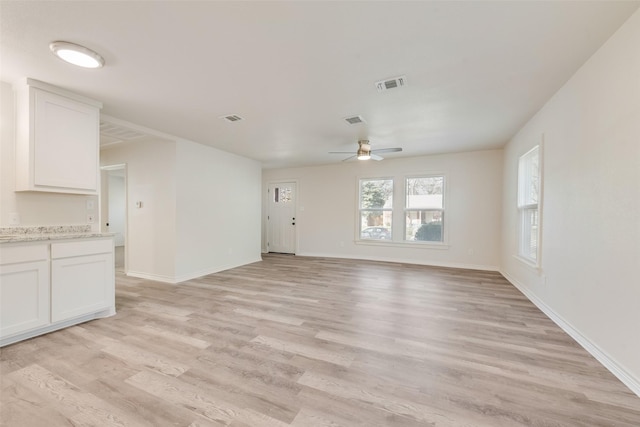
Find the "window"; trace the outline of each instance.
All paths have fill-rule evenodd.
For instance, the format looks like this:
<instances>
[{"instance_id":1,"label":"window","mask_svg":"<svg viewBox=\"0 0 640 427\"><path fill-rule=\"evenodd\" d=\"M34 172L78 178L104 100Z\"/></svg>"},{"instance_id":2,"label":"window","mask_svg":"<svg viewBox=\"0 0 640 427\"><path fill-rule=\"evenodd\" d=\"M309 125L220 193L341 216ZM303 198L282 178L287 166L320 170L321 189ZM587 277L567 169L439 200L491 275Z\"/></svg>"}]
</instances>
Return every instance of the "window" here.
<instances>
[{"instance_id":1,"label":"window","mask_svg":"<svg viewBox=\"0 0 640 427\"><path fill-rule=\"evenodd\" d=\"M518 168L518 205L517 203L519 218L519 256L525 260L534 264L538 265L539 253L540 218L539 207L539 203L541 191L541 185L539 147L538 145L519 158Z\"/></svg>"},{"instance_id":2,"label":"window","mask_svg":"<svg viewBox=\"0 0 640 427\"><path fill-rule=\"evenodd\" d=\"M289 187L276 187L275 186L273 195L274 199L274 203L287 203L291 202L291 197L292 189Z\"/></svg>"},{"instance_id":3,"label":"window","mask_svg":"<svg viewBox=\"0 0 640 427\"><path fill-rule=\"evenodd\" d=\"M393 179L360 179L359 204L359 217L360 221L359 233L360 239L387 240L392 240L393 183Z\"/></svg>"},{"instance_id":4,"label":"window","mask_svg":"<svg viewBox=\"0 0 640 427\"><path fill-rule=\"evenodd\" d=\"M404 239L410 241L443 242L444 208L444 176L426 176L422 177L416 177L406 178L405 183L405 234Z\"/></svg>"}]
</instances>

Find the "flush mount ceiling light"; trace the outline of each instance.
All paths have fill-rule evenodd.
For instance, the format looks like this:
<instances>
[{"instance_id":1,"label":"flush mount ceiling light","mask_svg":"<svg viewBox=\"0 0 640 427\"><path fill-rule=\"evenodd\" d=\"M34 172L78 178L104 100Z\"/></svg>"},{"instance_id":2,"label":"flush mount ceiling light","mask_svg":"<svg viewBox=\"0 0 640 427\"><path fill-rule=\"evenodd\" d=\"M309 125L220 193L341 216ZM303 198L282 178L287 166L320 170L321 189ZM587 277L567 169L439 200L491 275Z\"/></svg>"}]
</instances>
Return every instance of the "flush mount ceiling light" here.
<instances>
[{"instance_id":1,"label":"flush mount ceiling light","mask_svg":"<svg viewBox=\"0 0 640 427\"><path fill-rule=\"evenodd\" d=\"M68 42L62 41L56 41L49 44L49 46L51 51L59 58L71 64L86 68L100 68L104 66L104 59L97 53L83 46Z\"/></svg>"}]
</instances>

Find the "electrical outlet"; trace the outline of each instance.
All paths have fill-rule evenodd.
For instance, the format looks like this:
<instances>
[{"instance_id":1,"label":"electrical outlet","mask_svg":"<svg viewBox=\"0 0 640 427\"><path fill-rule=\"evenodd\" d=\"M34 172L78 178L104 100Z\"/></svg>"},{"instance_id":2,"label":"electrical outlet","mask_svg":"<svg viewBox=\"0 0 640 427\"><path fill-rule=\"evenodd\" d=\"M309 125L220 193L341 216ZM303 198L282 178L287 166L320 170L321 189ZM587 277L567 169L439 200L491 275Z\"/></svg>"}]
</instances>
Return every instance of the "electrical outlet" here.
<instances>
[{"instance_id":1,"label":"electrical outlet","mask_svg":"<svg viewBox=\"0 0 640 427\"><path fill-rule=\"evenodd\" d=\"M19 213L10 213L9 216L9 225L20 225L20 217Z\"/></svg>"},{"instance_id":2,"label":"electrical outlet","mask_svg":"<svg viewBox=\"0 0 640 427\"><path fill-rule=\"evenodd\" d=\"M89 214L88 216L87 214L87 223L92 224L95 222L95 216L93 214Z\"/></svg>"}]
</instances>

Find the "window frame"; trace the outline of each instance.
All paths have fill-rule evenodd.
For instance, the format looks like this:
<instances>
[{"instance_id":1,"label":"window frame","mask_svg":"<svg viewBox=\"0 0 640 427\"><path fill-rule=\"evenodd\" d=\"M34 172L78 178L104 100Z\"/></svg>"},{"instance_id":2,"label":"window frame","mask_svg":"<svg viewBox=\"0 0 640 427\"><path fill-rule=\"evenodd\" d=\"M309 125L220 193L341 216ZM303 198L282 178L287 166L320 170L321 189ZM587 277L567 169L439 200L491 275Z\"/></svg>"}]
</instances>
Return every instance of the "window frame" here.
<instances>
[{"instance_id":1,"label":"window frame","mask_svg":"<svg viewBox=\"0 0 640 427\"><path fill-rule=\"evenodd\" d=\"M378 176L372 175L356 176L354 181L355 187L355 195L353 199L355 225L354 230L354 243L358 245L396 247L401 247L426 250L449 250L449 220L443 222L443 242L437 242L405 240L406 228L404 214L406 191L405 186L406 178L437 176L444 176L443 201L444 210L448 211L448 173L438 170L432 170L427 172L417 172L408 174L382 175ZM393 184L393 198L392 209L387 209L392 212L391 239L361 239L361 182L366 180L391 180Z\"/></svg>"},{"instance_id":2,"label":"window frame","mask_svg":"<svg viewBox=\"0 0 640 427\"><path fill-rule=\"evenodd\" d=\"M517 192L516 197L517 221L517 252L516 257L529 266L539 269L541 265L542 246L541 242L542 234L542 216L543 180L543 147L542 142L530 148L527 152L518 157L517 174ZM530 172L533 171L527 164L534 152L537 158L537 200L533 202L527 199L528 190L525 188L530 185L532 178ZM533 258L531 255L531 238L534 234L533 227L535 227L535 252ZM535 225L531 225L530 215L535 212L537 222Z\"/></svg>"},{"instance_id":3,"label":"window frame","mask_svg":"<svg viewBox=\"0 0 640 427\"><path fill-rule=\"evenodd\" d=\"M391 176L385 176L383 177L360 177L357 181L358 185L357 214L356 241L369 243L374 242L376 244L393 242L394 236L394 213L396 201L395 194L395 190L396 180ZM362 208L362 183L365 181L391 181L392 195L392 206L389 208ZM391 215L391 226L389 227L391 235L391 239L386 239L362 238L362 212L381 212L384 217L384 212L389 212Z\"/></svg>"},{"instance_id":4,"label":"window frame","mask_svg":"<svg viewBox=\"0 0 640 427\"><path fill-rule=\"evenodd\" d=\"M419 174L405 175L403 178L403 224L402 242L411 245L440 246L447 245L448 234L447 229L448 221L446 217L447 207L447 183L448 179L445 173L429 173L427 174ZM438 177L442 178L442 207L439 209L431 209L407 208L408 198L407 184L409 179L428 178L435 178ZM442 240L438 241L424 241L410 240L406 238L407 218L407 213L417 211L436 211L441 212L442 218Z\"/></svg>"}]
</instances>

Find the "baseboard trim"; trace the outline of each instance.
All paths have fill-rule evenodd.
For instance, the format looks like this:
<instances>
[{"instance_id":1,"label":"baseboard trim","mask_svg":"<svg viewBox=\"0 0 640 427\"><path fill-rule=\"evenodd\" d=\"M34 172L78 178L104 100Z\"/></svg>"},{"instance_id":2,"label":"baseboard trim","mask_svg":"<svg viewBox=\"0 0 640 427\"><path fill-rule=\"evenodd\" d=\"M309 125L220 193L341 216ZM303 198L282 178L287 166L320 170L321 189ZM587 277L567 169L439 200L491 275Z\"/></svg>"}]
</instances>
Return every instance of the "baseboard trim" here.
<instances>
[{"instance_id":1,"label":"baseboard trim","mask_svg":"<svg viewBox=\"0 0 640 427\"><path fill-rule=\"evenodd\" d=\"M176 276L169 276L133 271L129 270L126 274L127 276L149 280L171 284L176 284L222 271L261 261L262 259L259 257L236 263L223 264L211 267L201 270Z\"/></svg>"},{"instance_id":2,"label":"baseboard trim","mask_svg":"<svg viewBox=\"0 0 640 427\"><path fill-rule=\"evenodd\" d=\"M174 277L170 276L160 275L148 273L140 272L129 270L126 274L127 276L132 277L148 280L166 283L175 284Z\"/></svg>"},{"instance_id":3,"label":"baseboard trim","mask_svg":"<svg viewBox=\"0 0 640 427\"><path fill-rule=\"evenodd\" d=\"M496 266L472 264L424 261L425 262L419 261L395 258L368 256L344 255L329 254L302 252L303 253L297 252L295 256L314 257L329 258L350 259L372 261L419 265L438 267L467 269L471 270L492 271L499 272L499 268Z\"/></svg>"},{"instance_id":4,"label":"baseboard trim","mask_svg":"<svg viewBox=\"0 0 640 427\"><path fill-rule=\"evenodd\" d=\"M222 271L230 269L257 262L262 261L260 257L256 258L253 258L249 260L245 260L241 262L236 263L224 264L212 267L195 272L184 274L176 277L174 283L179 283L212 274Z\"/></svg>"},{"instance_id":5,"label":"baseboard trim","mask_svg":"<svg viewBox=\"0 0 640 427\"><path fill-rule=\"evenodd\" d=\"M640 379L635 378L628 371L606 352L585 336L534 294L527 289L524 285L504 271L500 271L500 273L546 315L564 331L570 336L597 360L633 392L640 397Z\"/></svg>"},{"instance_id":6,"label":"baseboard trim","mask_svg":"<svg viewBox=\"0 0 640 427\"><path fill-rule=\"evenodd\" d=\"M2 347L21 341L52 332L72 326L87 322L92 320L104 318L112 316L116 314L115 307L109 307L109 308L93 313L80 316L72 319L56 322L55 323L16 334L5 338L3 337L0 338L0 347Z\"/></svg>"},{"instance_id":7,"label":"baseboard trim","mask_svg":"<svg viewBox=\"0 0 640 427\"><path fill-rule=\"evenodd\" d=\"M164 276L160 274L144 273L140 271L135 271L129 270L126 274L130 277L134 277L138 279L153 280L154 282L158 282L175 284L173 276Z\"/></svg>"}]
</instances>

